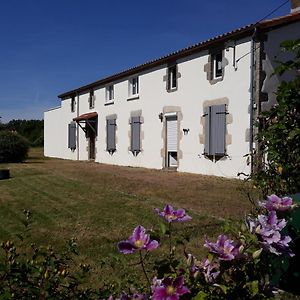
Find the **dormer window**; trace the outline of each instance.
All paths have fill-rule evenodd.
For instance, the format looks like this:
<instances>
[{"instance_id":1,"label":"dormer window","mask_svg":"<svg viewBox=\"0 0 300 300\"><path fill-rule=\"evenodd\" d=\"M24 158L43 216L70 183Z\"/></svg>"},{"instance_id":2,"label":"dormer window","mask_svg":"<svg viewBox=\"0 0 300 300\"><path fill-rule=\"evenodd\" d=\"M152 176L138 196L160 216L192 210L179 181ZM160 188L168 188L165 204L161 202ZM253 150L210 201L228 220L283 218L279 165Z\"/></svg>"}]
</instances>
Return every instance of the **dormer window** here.
<instances>
[{"instance_id":1,"label":"dormer window","mask_svg":"<svg viewBox=\"0 0 300 300\"><path fill-rule=\"evenodd\" d=\"M167 77L168 75L167 82L167 90L173 90L177 89L177 65L173 65L168 68L168 70Z\"/></svg>"},{"instance_id":2,"label":"dormer window","mask_svg":"<svg viewBox=\"0 0 300 300\"><path fill-rule=\"evenodd\" d=\"M89 94L89 108L92 109L93 109L95 105L95 101L94 90L91 90Z\"/></svg>"}]
</instances>

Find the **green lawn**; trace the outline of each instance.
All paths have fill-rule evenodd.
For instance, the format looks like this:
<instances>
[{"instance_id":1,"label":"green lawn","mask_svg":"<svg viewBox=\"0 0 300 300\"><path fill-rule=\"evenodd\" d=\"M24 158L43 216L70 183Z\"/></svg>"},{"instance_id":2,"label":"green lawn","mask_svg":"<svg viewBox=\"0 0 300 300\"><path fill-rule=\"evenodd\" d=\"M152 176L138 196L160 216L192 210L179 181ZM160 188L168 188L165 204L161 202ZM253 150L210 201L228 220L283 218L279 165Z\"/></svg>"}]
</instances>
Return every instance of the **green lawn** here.
<instances>
[{"instance_id":1,"label":"green lawn","mask_svg":"<svg viewBox=\"0 0 300 300\"><path fill-rule=\"evenodd\" d=\"M191 241L187 249L200 256L204 253L203 246L204 234L211 237L220 234L225 219L238 220L251 208L246 196L246 185L242 181L183 173L170 172L137 168L112 166L88 162L80 162L43 158L41 149L33 149L27 162L22 164L0 165L0 168L10 167L12 179L0 181L0 241L11 239L17 241L16 235L22 228L23 210L28 208L33 214L33 222L29 240L44 245L50 244L56 249L62 249L67 239L75 236L78 240L80 255L77 260L93 265L93 282L102 282L106 279L121 278L129 270L124 266L127 261L131 263L135 262L134 255L125 258L117 252L116 247L117 242L128 237L134 227L141 224L148 229L158 227L158 219L153 210L156 206L162 208L167 202L176 207L184 207L194 219L190 222L185 224L176 224L175 229L180 234L186 233L191 235ZM157 253L161 254L166 248L162 247ZM133 277L135 273L130 271Z\"/></svg>"}]
</instances>

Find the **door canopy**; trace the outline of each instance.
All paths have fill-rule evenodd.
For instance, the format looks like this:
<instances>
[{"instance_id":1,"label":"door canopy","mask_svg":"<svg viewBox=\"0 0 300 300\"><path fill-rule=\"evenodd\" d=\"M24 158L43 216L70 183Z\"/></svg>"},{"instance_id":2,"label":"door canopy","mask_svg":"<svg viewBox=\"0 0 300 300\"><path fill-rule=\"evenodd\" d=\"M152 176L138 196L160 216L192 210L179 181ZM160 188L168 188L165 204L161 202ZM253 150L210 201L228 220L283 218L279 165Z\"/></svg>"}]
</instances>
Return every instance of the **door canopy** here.
<instances>
[{"instance_id":1,"label":"door canopy","mask_svg":"<svg viewBox=\"0 0 300 300\"><path fill-rule=\"evenodd\" d=\"M79 116L73 119L86 134L88 136L89 131L87 130L90 129L96 136L97 134L97 125L98 113L96 112L92 112L90 113L86 113ZM84 123L85 126L84 127L80 124Z\"/></svg>"}]
</instances>

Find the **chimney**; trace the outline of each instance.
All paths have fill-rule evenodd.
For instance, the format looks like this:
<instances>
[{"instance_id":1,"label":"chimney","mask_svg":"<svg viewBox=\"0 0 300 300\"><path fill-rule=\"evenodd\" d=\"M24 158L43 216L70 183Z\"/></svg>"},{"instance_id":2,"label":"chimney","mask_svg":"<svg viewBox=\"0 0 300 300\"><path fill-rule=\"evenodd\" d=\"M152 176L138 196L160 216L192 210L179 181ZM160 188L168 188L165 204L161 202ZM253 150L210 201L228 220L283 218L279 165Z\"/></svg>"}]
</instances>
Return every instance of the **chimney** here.
<instances>
[{"instance_id":1,"label":"chimney","mask_svg":"<svg viewBox=\"0 0 300 300\"><path fill-rule=\"evenodd\" d=\"M291 0L291 13L294 13L300 11L300 0Z\"/></svg>"}]
</instances>

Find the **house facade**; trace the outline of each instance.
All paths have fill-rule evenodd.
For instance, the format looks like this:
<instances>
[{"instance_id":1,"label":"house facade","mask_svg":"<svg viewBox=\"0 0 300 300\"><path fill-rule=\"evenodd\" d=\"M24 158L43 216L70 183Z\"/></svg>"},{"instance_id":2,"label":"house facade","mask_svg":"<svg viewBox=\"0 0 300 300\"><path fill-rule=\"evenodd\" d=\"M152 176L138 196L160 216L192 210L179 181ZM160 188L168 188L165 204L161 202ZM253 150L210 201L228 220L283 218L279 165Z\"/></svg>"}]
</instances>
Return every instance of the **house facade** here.
<instances>
[{"instance_id":1,"label":"house facade","mask_svg":"<svg viewBox=\"0 0 300 300\"><path fill-rule=\"evenodd\" d=\"M281 79L276 75L272 76L275 66L275 60L285 59L279 51L281 41L300 37L300 11L295 11L289 15L246 26L133 68L59 95L61 106L45 112L44 119L44 156L75 160L90 160L101 163L118 165L159 169L169 168L184 172L230 177L235 177L239 174L249 174L251 170L251 162L246 155L254 152L257 146L253 137L256 131L254 122L260 111L270 108L275 102L274 92Z\"/></svg>"}]
</instances>

